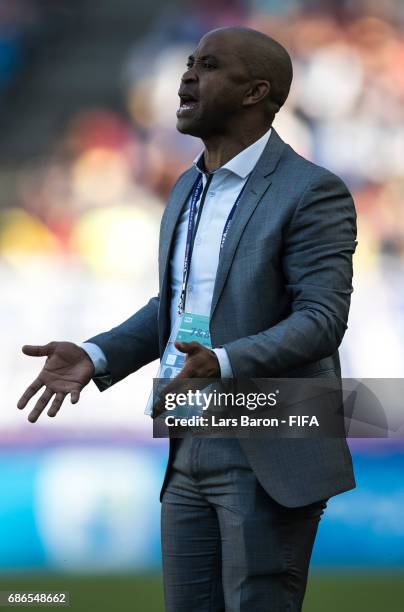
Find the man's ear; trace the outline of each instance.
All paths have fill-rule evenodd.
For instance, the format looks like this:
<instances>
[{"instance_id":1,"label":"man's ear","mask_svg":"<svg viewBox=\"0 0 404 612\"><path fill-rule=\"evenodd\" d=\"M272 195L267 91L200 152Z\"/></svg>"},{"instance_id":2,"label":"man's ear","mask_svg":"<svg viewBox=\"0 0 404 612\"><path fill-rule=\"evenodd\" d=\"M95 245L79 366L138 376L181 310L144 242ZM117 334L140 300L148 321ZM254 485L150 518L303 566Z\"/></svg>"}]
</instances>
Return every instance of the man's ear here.
<instances>
[{"instance_id":1,"label":"man's ear","mask_svg":"<svg viewBox=\"0 0 404 612\"><path fill-rule=\"evenodd\" d=\"M243 106L251 106L258 103L265 98L270 95L270 82L265 80L256 80L251 83L250 88L246 92L244 96L243 102Z\"/></svg>"}]
</instances>

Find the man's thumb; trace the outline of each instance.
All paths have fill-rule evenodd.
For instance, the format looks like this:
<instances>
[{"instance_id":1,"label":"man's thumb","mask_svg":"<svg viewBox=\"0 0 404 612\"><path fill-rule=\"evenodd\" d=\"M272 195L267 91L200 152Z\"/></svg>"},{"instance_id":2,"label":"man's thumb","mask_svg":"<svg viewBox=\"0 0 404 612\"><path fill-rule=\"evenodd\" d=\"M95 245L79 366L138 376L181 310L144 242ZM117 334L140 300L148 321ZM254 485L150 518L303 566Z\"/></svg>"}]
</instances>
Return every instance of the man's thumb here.
<instances>
[{"instance_id":1,"label":"man's thumb","mask_svg":"<svg viewBox=\"0 0 404 612\"><path fill-rule=\"evenodd\" d=\"M177 342L179 341L175 342L175 346L180 352L189 354L190 355L201 349L201 344L195 341L187 342Z\"/></svg>"},{"instance_id":2,"label":"man's thumb","mask_svg":"<svg viewBox=\"0 0 404 612\"><path fill-rule=\"evenodd\" d=\"M22 351L25 355L32 356L42 357L43 356L48 356L52 351L54 347L54 343L52 342L45 345L25 345L22 347Z\"/></svg>"}]
</instances>

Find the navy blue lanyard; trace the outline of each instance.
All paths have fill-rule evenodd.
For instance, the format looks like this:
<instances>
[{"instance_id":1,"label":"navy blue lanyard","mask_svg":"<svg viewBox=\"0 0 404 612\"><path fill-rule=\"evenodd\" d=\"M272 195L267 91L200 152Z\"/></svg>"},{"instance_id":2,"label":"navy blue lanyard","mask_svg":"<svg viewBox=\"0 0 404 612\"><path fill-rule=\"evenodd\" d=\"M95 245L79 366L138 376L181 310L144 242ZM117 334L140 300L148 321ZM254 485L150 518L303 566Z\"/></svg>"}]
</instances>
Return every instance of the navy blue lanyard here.
<instances>
[{"instance_id":1,"label":"navy blue lanyard","mask_svg":"<svg viewBox=\"0 0 404 612\"><path fill-rule=\"evenodd\" d=\"M186 292L189 278L190 268L194 243L201 216L204 203L209 186L212 179L213 175L209 175L204 190L203 188L202 173L197 179L192 190L189 214L186 243L183 270L183 278L180 298L178 306L178 315L183 313L185 306ZM246 180L227 218L222 234L220 245L220 252L222 251L226 237L228 232L236 210L239 203L247 181ZM196 209L199 199L201 199L196 219Z\"/></svg>"}]
</instances>

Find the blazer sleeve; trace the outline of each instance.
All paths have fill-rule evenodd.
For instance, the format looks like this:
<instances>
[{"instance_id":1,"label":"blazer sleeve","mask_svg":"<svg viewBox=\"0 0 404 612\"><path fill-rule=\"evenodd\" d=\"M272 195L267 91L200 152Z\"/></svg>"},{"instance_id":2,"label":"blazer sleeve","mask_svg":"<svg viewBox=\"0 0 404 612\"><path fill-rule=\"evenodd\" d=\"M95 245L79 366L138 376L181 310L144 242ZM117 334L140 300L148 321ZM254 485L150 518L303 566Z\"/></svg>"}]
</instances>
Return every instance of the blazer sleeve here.
<instances>
[{"instance_id":1,"label":"blazer sleeve","mask_svg":"<svg viewBox=\"0 0 404 612\"><path fill-rule=\"evenodd\" d=\"M352 259L356 246L356 215L353 200L343 181L328 171L321 169L321 173L312 179L302 196L288 225L284 230L282 261L286 290L290 297L290 314L277 324L257 334L238 339L225 345L235 377L275 377L333 354L340 344L346 329L352 289Z\"/></svg>"},{"instance_id":2,"label":"blazer sleeve","mask_svg":"<svg viewBox=\"0 0 404 612\"><path fill-rule=\"evenodd\" d=\"M99 346L105 354L108 365L108 374L92 378L101 392L116 383L145 365L159 358L158 312L159 306L159 296L152 298L144 307L121 324L106 332L97 335L85 341Z\"/></svg>"}]
</instances>

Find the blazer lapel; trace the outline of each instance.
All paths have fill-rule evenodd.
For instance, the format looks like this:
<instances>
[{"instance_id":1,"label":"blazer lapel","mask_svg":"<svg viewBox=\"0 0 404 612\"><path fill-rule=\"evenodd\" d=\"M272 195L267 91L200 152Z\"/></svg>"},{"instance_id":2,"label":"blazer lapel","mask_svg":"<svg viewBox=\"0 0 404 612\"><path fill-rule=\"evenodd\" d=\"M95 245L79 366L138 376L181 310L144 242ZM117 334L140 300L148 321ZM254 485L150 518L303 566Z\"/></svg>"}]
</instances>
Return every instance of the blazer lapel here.
<instances>
[{"instance_id":1,"label":"blazer lapel","mask_svg":"<svg viewBox=\"0 0 404 612\"><path fill-rule=\"evenodd\" d=\"M159 250L159 284L160 288L159 327L160 348L163 352L169 333L169 326L168 324L170 308L168 303L169 291L168 274L169 276L169 262L172 244L176 227L178 221L184 206L190 196L191 191L198 175L197 171L193 166L181 177L175 186L171 194L162 220L160 233Z\"/></svg>"},{"instance_id":2,"label":"blazer lapel","mask_svg":"<svg viewBox=\"0 0 404 612\"><path fill-rule=\"evenodd\" d=\"M230 227L220 256L213 293L210 315L211 320L223 289L237 248L243 232L251 216L269 187L271 183L270 175L274 172L284 149L286 145L279 136L273 127L268 143L249 178Z\"/></svg>"},{"instance_id":3,"label":"blazer lapel","mask_svg":"<svg viewBox=\"0 0 404 612\"><path fill-rule=\"evenodd\" d=\"M176 226L179 218L184 206L190 195L193 186L199 173L192 167L182 176L174 188L171 194L162 220L160 237L159 254L159 263L160 285L162 285L168 273L168 262L172 243Z\"/></svg>"}]
</instances>

